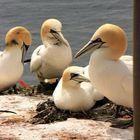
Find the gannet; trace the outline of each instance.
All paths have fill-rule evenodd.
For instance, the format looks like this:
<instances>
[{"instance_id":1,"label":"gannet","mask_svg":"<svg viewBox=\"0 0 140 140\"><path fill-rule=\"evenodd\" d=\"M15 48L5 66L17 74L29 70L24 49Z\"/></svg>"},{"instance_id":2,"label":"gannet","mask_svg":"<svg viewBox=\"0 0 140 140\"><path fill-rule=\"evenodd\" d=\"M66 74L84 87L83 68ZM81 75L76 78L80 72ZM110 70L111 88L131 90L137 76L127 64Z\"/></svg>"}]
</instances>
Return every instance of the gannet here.
<instances>
[{"instance_id":1,"label":"gannet","mask_svg":"<svg viewBox=\"0 0 140 140\"><path fill-rule=\"evenodd\" d=\"M41 83L48 79L49 82L49 79L59 78L62 76L63 70L69 66L72 61L72 52L70 46L68 42L64 37L61 31L62 25L60 21L56 19L48 19L42 24L41 29L41 37L43 45L41 45L35 49L32 55L31 59L30 68L31 72L37 73L36 74Z\"/></svg>"},{"instance_id":2,"label":"gannet","mask_svg":"<svg viewBox=\"0 0 140 140\"><path fill-rule=\"evenodd\" d=\"M94 88L87 77L85 77L85 69L82 67L75 66L71 66L64 70L62 77L59 82L53 93L53 97L55 105L60 109L64 110L75 111L73 112L80 111L84 111L88 110L93 107L97 100L99 100L103 99L103 95L102 95L94 89ZM88 68L87 66L86 69Z\"/></svg>"},{"instance_id":3,"label":"gannet","mask_svg":"<svg viewBox=\"0 0 140 140\"><path fill-rule=\"evenodd\" d=\"M120 105L128 107L133 108L133 72L132 70L133 66L132 62L125 58L120 58L125 52L127 48L127 38L125 32L119 26L111 24L105 24L100 27L97 30L94 34L91 39L75 56L75 58L79 57L80 55L84 54L89 51L93 51L92 52L89 63L89 75L91 82L99 92L103 94L106 97L118 105ZM130 55L130 60L133 58Z\"/></svg>"},{"instance_id":4,"label":"gannet","mask_svg":"<svg viewBox=\"0 0 140 140\"><path fill-rule=\"evenodd\" d=\"M25 28L21 26L17 26L8 31L5 38L5 48L3 52L0 52L0 91L3 91L15 85L21 77L23 73L23 67L24 57L28 48L31 44L31 35L29 31Z\"/></svg>"}]
</instances>

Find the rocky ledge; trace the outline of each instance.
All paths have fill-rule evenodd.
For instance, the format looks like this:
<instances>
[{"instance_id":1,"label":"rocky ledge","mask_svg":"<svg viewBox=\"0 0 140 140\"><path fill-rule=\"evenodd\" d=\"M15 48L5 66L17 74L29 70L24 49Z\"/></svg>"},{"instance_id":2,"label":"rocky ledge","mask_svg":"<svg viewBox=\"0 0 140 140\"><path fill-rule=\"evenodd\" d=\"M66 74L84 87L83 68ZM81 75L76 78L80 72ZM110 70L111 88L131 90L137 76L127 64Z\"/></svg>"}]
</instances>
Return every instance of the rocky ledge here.
<instances>
[{"instance_id":1,"label":"rocky ledge","mask_svg":"<svg viewBox=\"0 0 140 140\"><path fill-rule=\"evenodd\" d=\"M38 103L44 100L45 102L46 97L44 96L36 96L38 97L26 96L16 95L12 94L14 95L1 95L0 98L0 109L4 110L8 110L16 112L18 114L0 112L0 140L54 140L65 139L72 140L70 139L79 140L129 140L133 140L133 127L128 127L130 128L121 130L123 129L114 128L110 127L110 123L106 122L97 121L86 119L80 119L70 118L65 121L51 123L49 124L37 124L37 125L29 123L28 120L33 117L36 113L36 107Z\"/></svg>"}]
</instances>

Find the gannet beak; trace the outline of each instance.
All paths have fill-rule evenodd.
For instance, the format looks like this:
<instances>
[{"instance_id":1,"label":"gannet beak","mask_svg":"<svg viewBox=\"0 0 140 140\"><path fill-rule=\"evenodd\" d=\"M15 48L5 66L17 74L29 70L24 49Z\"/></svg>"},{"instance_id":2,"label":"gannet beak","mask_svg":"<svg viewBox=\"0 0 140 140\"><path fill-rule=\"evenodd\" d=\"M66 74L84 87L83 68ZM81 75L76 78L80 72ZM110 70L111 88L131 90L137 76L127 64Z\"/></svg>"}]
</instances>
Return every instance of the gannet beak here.
<instances>
[{"instance_id":1,"label":"gannet beak","mask_svg":"<svg viewBox=\"0 0 140 140\"><path fill-rule=\"evenodd\" d=\"M79 83L84 82L90 82L90 80L82 75L81 75L77 73L71 73L71 79L69 80L73 80Z\"/></svg>"},{"instance_id":2,"label":"gannet beak","mask_svg":"<svg viewBox=\"0 0 140 140\"><path fill-rule=\"evenodd\" d=\"M24 63L24 58L27 51L29 47L29 45L26 45L23 41L22 50L22 57L21 62Z\"/></svg>"},{"instance_id":3,"label":"gannet beak","mask_svg":"<svg viewBox=\"0 0 140 140\"><path fill-rule=\"evenodd\" d=\"M56 39L63 43L67 46L67 45L66 41L65 41L63 36L62 36L61 32L51 29L50 32Z\"/></svg>"},{"instance_id":4,"label":"gannet beak","mask_svg":"<svg viewBox=\"0 0 140 140\"><path fill-rule=\"evenodd\" d=\"M78 51L74 57L75 58L77 58L82 55L90 51L92 51L92 52L97 49L101 47L105 42L104 42L99 38L95 39L97 40L91 40L79 51Z\"/></svg>"}]
</instances>

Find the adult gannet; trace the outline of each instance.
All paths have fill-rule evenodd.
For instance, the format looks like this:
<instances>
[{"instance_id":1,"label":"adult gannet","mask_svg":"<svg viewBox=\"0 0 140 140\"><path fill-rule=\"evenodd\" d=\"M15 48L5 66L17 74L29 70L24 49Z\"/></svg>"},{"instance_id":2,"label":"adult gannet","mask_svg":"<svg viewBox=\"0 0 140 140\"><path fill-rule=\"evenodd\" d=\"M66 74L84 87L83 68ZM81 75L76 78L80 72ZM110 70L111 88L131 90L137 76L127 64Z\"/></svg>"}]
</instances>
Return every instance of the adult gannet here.
<instances>
[{"instance_id":1,"label":"adult gannet","mask_svg":"<svg viewBox=\"0 0 140 140\"><path fill-rule=\"evenodd\" d=\"M105 24L100 27L97 30L94 34L89 42L77 53L75 57L78 57L91 49L93 52L90 58L89 65L89 74L92 84L94 84L95 88L106 97L118 105L122 105L124 106L133 108L133 89L132 62L130 64L128 60L122 57L120 60L120 58L125 52L127 48L127 38L125 32L119 27L115 25L111 24Z\"/></svg>"},{"instance_id":2,"label":"adult gannet","mask_svg":"<svg viewBox=\"0 0 140 140\"><path fill-rule=\"evenodd\" d=\"M30 68L32 72L36 73L38 78L41 81L39 82L44 82L45 79L50 79L59 78L62 76L63 70L69 66L72 61L72 52L69 44L67 40L66 40L61 32L62 25L61 22L56 19L48 19L42 24L41 29L41 37L43 44L36 48L33 53L31 59Z\"/></svg>"},{"instance_id":3,"label":"adult gannet","mask_svg":"<svg viewBox=\"0 0 140 140\"><path fill-rule=\"evenodd\" d=\"M83 111L88 110L92 107L93 107L97 100L99 100L103 99L103 95L96 91L90 82L89 79L84 76L85 74L85 69L82 67L75 66L71 66L64 70L62 77L59 82L56 88L53 93L53 97L55 105L60 109L72 111ZM88 68L87 66L86 69Z\"/></svg>"},{"instance_id":4,"label":"adult gannet","mask_svg":"<svg viewBox=\"0 0 140 140\"><path fill-rule=\"evenodd\" d=\"M24 67L23 66L24 57L29 46L30 44L31 46L31 35L29 31L25 28L21 26L17 26L8 31L5 38L5 42L6 46L3 52L0 53L0 91L6 90L7 89L15 85L21 77L22 76Z\"/></svg>"}]
</instances>

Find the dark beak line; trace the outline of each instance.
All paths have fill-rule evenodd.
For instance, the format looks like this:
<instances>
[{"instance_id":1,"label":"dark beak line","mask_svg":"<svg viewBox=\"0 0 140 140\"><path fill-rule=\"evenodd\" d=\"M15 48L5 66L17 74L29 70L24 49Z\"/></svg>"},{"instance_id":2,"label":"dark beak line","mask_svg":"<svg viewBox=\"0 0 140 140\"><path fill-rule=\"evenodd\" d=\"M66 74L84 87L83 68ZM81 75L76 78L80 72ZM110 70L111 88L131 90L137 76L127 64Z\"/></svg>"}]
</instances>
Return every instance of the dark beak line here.
<instances>
[{"instance_id":1,"label":"dark beak line","mask_svg":"<svg viewBox=\"0 0 140 140\"><path fill-rule=\"evenodd\" d=\"M31 61L30 57L29 59L24 60L24 63L32 62Z\"/></svg>"},{"instance_id":2,"label":"dark beak line","mask_svg":"<svg viewBox=\"0 0 140 140\"><path fill-rule=\"evenodd\" d=\"M25 47L26 51L28 50L29 46L30 45L26 45L23 41L23 47Z\"/></svg>"},{"instance_id":3,"label":"dark beak line","mask_svg":"<svg viewBox=\"0 0 140 140\"><path fill-rule=\"evenodd\" d=\"M50 29L50 33L54 36L54 38L61 42L59 33L56 31L52 29Z\"/></svg>"},{"instance_id":4,"label":"dark beak line","mask_svg":"<svg viewBox=\"0 0 140 140\"><path fill-rule=\"evenodd\" d=\"M60 35L61 31L56 31L52 29L51 28L50 32L54 37L57 41L58 39L58 42L65 44L67 47L68 45L68 44L61 35L61 33ZM59 34L59 32L60 32L60 33Z\"/></svg>"}]
</instances>

